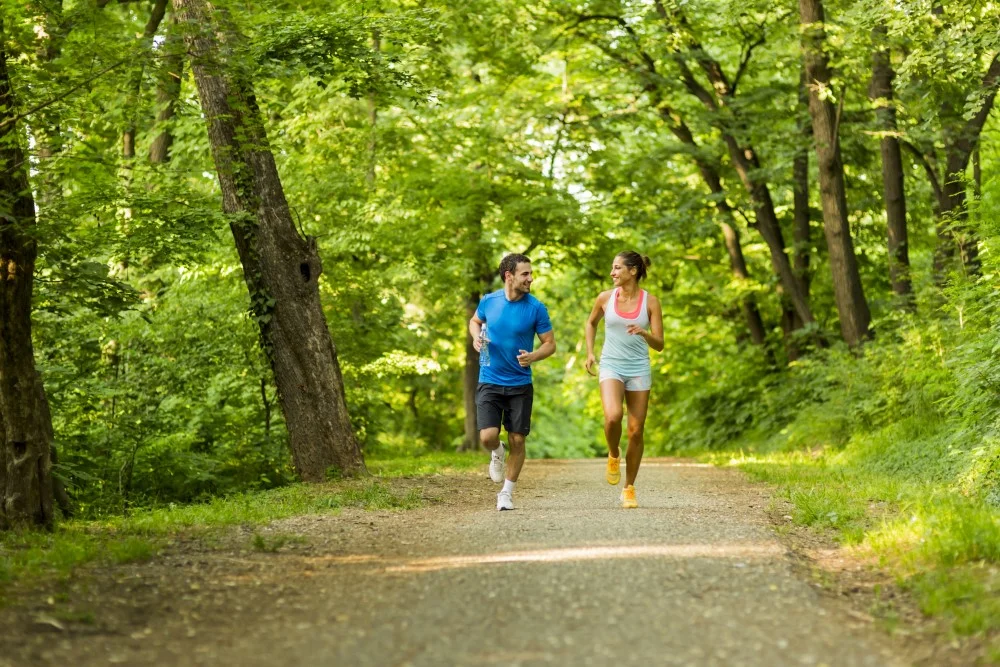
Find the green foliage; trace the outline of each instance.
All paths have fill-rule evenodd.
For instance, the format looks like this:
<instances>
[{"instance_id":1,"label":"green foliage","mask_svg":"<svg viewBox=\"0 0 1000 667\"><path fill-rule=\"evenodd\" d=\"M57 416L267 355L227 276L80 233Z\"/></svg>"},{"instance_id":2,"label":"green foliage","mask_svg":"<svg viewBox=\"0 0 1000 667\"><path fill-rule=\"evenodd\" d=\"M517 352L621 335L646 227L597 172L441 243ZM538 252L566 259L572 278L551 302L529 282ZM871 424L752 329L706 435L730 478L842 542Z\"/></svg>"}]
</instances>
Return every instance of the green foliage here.
<instances>
[{"instance_id":1,"label":"green foliage","mask_svg":"<svg viewBox=\"0 0 1000 667\"><path fill-rule=\"evenodd\" d=\"M936 219L934 187L943 182L944 147L989 97L982 76L999 46L992 3L941 3L827 2L827 30L854 248L873 317L874 339L858 351L841 345L805 110L800 103L800 31L795 10L762 0L666 4L685 13L685 23L660 16L653 5L628 0L356 3L304 1L227 7L248 38L228 62L252 85L296 228L315 243L323 262L320 297L342 369L351 420L373 472L398 477L482 468L484 454L451 454L463 440L467 308L498 285L494 269L505 252L526 251L535 261L534 293L550 307L559 352L535 367L536 394L529 457L590 457L605 452L598 383L584 372L583 324L616 252L632 247L654 258L646 287L663 302L666 348L653 358L654 383L646 432L648 453L737 452L752 473L782 485L799 523L836 531L846 542L908 556L906 578L932 609L950 615L967 589L983 596L995 585L977 570L997 561L996 509L1000 501L1000 300L996 288L1000 209L996 127L989 123L980 141L983 184L966 183L971 218ZM140 559L156 552L157 540L184 526L227 525L350 506L391 509L416 505L418 493L397 495L381 483L309 490L293 484L285 427L263 345L276 301L243 272L229 232L247 222L219 211L219 190L191 68L160 71L179 46L166 20L153 41L138 39L149 16L141 3L25 6L5 0L5 39L21 120L15 140L29 151L38 216L33 331L37 364L46 385L60 459L55 471L83 517L99 517L134 542L107 548L108 558ZM894 69L898 134L909 146L904 165L916 310L906 310L889 291L878 128L871 101L857 83L871 78L871 29L885 25ZM817 324L787 335L780 326L784 308L771 260L723 133L756 150L754 177L766 182L789 247L793 244L793 160L810 156L810 238L796 248L809 252L810 303ZM0 559L0 578L38 567L65 571L112 543L95 533L68 528L45 543L19 545L14 560ZM718 61L738 90L719 113L692 96L677 65L694 43ZM935 283L933 260L942 224L958 234L979 233L983 272L977 278L951 269L944 289ZM162 76L179 76L182 88L172 119L155 122ZM749 344L741 307L753 297L767 328L765 346ZM719 224L737 231L750 277L734 277ZM173 140L168 163L151 165L145 155L151 140L165 130ZM969 630L997 626L992 606L976 617L967 607L954 617ZM121 155L122 132L135 127L135 157ZM717 170L724 193L708 190L704 166ZM693 145L673 133L679 118L690 129ZM278 550L284 543L261 535L257 549ZM691 60L696 81L711 91L703 69Z\"/></svg>"}]
</instances>

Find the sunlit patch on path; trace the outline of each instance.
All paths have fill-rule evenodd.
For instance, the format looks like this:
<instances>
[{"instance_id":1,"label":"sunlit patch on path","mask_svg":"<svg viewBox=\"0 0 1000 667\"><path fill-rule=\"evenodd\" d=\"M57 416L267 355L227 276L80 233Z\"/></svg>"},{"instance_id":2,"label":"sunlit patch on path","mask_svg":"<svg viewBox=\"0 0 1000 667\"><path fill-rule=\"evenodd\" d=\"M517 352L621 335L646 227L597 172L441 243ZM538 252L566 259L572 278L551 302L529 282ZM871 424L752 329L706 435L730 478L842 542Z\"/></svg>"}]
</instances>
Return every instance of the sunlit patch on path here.
<instances>
[{"instance_id":1,"label":"sunlit patch on path","mask_svg":"<svg viewBox=\"0 0 1000 667\"><path fill-rule=\"evenodd\" d=\"M733 543L729 544L668 544L625 546L599 546L534 550L411 559L407 560L382 558L375 554L315 557L307 559L310 563L332 565L368 565L386 573L423 572L508 563L550 563L574 561L651 558L671 558L678 559L701 558L746 559L779 557L785 551L778 543Z\"/></svg>"}]
</instances>

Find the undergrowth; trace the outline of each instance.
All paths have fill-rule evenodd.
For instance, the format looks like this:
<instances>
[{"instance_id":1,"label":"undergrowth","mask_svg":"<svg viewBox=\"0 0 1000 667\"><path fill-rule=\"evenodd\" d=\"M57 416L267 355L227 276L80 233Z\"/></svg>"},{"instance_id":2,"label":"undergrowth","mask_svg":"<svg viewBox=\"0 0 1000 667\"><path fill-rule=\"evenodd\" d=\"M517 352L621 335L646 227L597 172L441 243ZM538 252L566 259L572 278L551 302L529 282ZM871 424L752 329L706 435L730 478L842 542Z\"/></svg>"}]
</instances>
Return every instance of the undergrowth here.
<instances>
[{"instance_id":1,"label":"undergrowth","mask_svg":"<svg viewBox=\"0 0 1000 667\"><path fill-rule=\"evenodd\" d=\"M484 466L486 457L475 454L450 454L438 452L412 457L373 457L367 462L374 479L339 481L316 485L295 484L265 491L249 492L216 498L204 503L165 506L137 511L131 515L95 520L72 520L60 522L52 532L11 532L0 534L0 603L16 583L49 580L65 580L82 566L94 564L111 565L144 561L156 556L172 537L180 535L205 537L228 526L260 526L291 516L337 512L344 508L361 508L367 510L404 510L418 507L423 503L419 490L411 489L403 493L394 490L388 478L426 475ZM289 538L281 543L259 535L250 545L261 551L277 551Z\"/></svg>"}]
</instances>

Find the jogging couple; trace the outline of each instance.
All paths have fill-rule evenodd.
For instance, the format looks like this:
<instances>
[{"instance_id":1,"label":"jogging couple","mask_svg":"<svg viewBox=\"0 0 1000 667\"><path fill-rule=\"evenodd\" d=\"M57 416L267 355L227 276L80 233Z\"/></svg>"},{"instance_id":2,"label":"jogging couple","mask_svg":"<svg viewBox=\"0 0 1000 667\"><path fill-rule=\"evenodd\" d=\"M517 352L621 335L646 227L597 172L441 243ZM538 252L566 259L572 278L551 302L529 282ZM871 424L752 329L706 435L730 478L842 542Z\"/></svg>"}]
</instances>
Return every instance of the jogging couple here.
<instances>
[{"instance_id":1,"label":"jogging couple","mask_svg":"<svg viewBox=\"0 0 1000 667\"><path fill-rule=\"evenodd\" d=\"M477 420L482 445L492 451L489 472L492 481L504 484L497 497L497 510L512 510L515 485L525 459L525 439L529 433L533 394L531 365L552 355L557 347L547 308L529 292L533 279L530 258L519 254L508 254L500 263L499 272L504 288L483 297L468 328L480 357L480 373L476 396ZM614 257L610 276L614 287L599 294L585 325L587 350L586 371L592 375L596 360L594 352L597 324L605 318L605 340L601 355L599 379L604 416L604 432L608 447L606 478L611 486L620 483L620 445L624 402L628 413L628 445L626 459L626 481L621 496L622 508L638 508L634 484L643 453L643 433L651 384L651 373L648 349L663 350L662 310L658 299L639 287L646 274L650 259L630 250ZM507 431L509 451L505 461L505 446L500 440L500 427ZM534 335L542 344L534 351Z\"/></svg>"}]
</instances>

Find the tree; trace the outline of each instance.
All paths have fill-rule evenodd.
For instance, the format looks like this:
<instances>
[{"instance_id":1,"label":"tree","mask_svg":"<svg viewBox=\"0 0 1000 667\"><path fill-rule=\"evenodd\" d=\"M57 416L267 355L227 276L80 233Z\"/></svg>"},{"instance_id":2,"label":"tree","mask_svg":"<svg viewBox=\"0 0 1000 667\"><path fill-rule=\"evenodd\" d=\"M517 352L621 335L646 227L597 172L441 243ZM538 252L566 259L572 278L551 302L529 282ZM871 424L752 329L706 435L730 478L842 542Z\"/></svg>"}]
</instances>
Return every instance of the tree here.
<instances>
[{"instance_id":1,"label":"tree","mask_svg":"<svg viewBox=\"0 0 1000 667\"><path fill-rule=\"evenodd\" d=\"M912 284L910 276L910 269L902 156L898 135L895 104L893 97L893 81L895 74L892 68L890 50L887 43L885 25L881 24L872 29L873 52L870 96L876 108L880 136L884 204L886 213L890 280L894 291L908 306L912 307Z\"/></svg>"},{"instance_id":2,"label":"tree","mask_svg":"<svg viewBox=\"0 0 1000 667\"><path fill-rule=\"evenodd\" d=\"M170 155L170 148L173 141L173 133L168 125L176 113L176 108L180 94L184 63L183 45L177 33L176 16L172 16L165 40L161 50L163 55L162 60L156 72L156 128L160 130L149 147L149 161L154 164L168 162Z\"/></svg>"},{"instance_id":3,"label":"tree","mask_svg":"<svg viewBox=\"0 0 1000 667\"><path fill-rule=\"evenodd\" d=\"M53 438L51 419L41 378L36 369L31 326L32 296L37 246L32 230L35 224L35 205L28 179L28 165L22 147L23 138L19 133L18 111L7 65L5 21L0 15L0 529L24 526L52 526L54 515L50 450Z\"/></svg>"},{"instance_id":4,"label":"tree","mask_svg":"<svg viewBox=\"0 0 1000 667\"><path fill-rule=\"evenodd\" d=\"M839 115L831 97L831 74L824 49L825 37L823 6L821 0L800 0L799 4L803 33L803 49L809 94L809 104L817 157L821 199L824 218L824 229L829 253L834 292L843 336L849 345L856 346L868 337L870 313L864 293L850 229L839 138Z\"/></svg>"},{"instance_id":5,"label":"tree","mask_svg":"<svg viewBox=\"0 0 1000 667\"><path fill-rule=\"evenodd\" d=\"M346 476L365 473L365 465L349 419L337 354L320 305L318 283L322 268L314 238L303 238L295 228L245 65L239 61L241 37L227 12L203 0L174 0L174 6L185 29L185 39L207 124L210 143L223 196L223 210L228 214L251 300L251 309L260 328L261 342L273 370L281 406L289 432L291 453L298 473L305 481L322 481L331 466Z\"/></svg>"},{"instance_id":6,"label":"tree","mask_svg":"<svg viewBox=\"0 0 1000 667\"><path fill-rule=\"evenodd\" d=\"M783 235L768 183L762 175L761 163L753 144L736 134L736 129L744 120L738 107L732 104L740 78L756 46L763 42L763 37L750 41L744 48L745 55L735 76L730 80L720 62L712 57L693 31L683 11L677 7L669 11L661 0L654 0L656 11L666 27L676 27L681 33L679 44L673 48L672 58L680 73L680 79L685 89L715 117L732 164L753 203L757 229L768 245L774 270L787 297L804 324L815 321L807 298L788 258ZM709 80L711 92L697 80L689 64L693 60Z\"/></svg>"}]
</instances>

